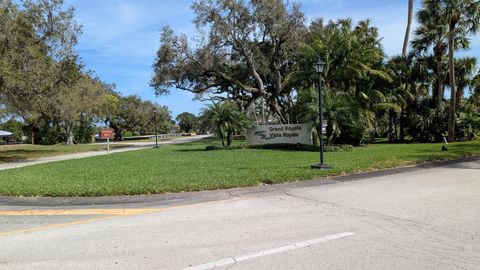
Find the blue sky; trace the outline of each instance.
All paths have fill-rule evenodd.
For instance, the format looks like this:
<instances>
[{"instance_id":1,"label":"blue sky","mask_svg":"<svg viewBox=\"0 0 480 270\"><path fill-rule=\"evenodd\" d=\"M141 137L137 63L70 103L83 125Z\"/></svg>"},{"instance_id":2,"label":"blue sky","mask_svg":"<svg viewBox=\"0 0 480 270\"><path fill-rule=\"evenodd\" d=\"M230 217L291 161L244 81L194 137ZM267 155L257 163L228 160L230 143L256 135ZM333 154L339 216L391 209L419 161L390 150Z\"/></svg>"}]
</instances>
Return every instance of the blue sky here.
<instances>
[{"instance_id":1,"label":"blue sky","mask_svg":"<svg viewBox=\"0 0 480 270\"><path fill-rule=\"evenodd\" d=\"M79 41L77 48L87 68L93 70L105 81L117 84L117 90L126 95L136 94L145 99L151 100L168 106L174 117L180 113L187 111L197 114L203 105L201 102L191 100L195 97L188 92L172 89L171 95L156 97L148 84L152 74L152 66L159 44L160 30L162 26L169 25L179 33L184 33L191 36L195 31L192 23L193 13L190 8L192 1L182 0L66 0L66 6L75 6L77 21L83 25L83 33ZM356 21L367 18L371 19L374 26L379 28L385 50L388 55L400 54L406 25L407 0L300 0L301 6L309 21L320 16L327 20L350 17ZM478 37L473 43L469 55L480 51ZM418 7L421 3L417 0L414 6Z\"/></svg>"}]
</instances>

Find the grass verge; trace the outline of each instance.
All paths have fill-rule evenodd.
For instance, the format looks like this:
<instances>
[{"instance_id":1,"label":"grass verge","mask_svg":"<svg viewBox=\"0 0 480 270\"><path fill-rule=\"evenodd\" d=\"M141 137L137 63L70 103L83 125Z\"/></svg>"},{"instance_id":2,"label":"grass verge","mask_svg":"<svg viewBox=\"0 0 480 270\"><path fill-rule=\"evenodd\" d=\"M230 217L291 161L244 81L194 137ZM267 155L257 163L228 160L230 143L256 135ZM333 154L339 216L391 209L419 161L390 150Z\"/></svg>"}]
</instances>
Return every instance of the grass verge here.
<instances>
[{"instance_id":1,"label":"grass verge","mask_svg":"<svg viewBox=\"0 0 480 270\"><path fill-rule=\"evenodd\" d=\"M9 196L97 196L151 194L221 189L259 185L263 183L276 183L312 179L327 176L348 174L397 167L425 162L480 155L480 141L450 144L447 152L440 151L442 144L380 144L356 148L351 152L341 152L325 153L325 160L335 168L329 171L310 170L310 165L318 162L318 153L281 150L258 150L204 151L207 145L218 144L218 141L208 139L203 141L177 145L163 146L159 149L151 149L76 160L63 161L4 171L0 171L0 195Z\"/></svg>"},{"instance_id":2,"label":"grass verge","mask_svg":"<svg viewBox=\"0 0 480 270\"><path fill-rule=\"evenodd\" d=\"M31 159L69 154L85 152L106 150L106 145L94 144L88 144L84 145L53 145L49 146L39 145L14 145L0 146L0 163L13 162ZM111 149L126 147L129 145L114 144L110 145Z\"/></svg>"}]
</instances>

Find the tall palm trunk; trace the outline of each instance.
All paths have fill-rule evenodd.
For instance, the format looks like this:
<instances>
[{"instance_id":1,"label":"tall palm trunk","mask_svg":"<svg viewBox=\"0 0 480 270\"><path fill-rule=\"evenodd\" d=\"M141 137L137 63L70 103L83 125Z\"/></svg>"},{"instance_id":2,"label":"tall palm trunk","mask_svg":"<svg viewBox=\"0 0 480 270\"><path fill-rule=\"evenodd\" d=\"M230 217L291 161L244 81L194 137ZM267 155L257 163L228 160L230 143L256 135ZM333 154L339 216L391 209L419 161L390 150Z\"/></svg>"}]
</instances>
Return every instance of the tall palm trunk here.
<instances>
[{"instance_id":1,"label":"tall palm trunk","mask_svg":"<svg viewBox=\"0 0 480 270\"><path fill-rule=\"evenodd\" d=\"M389 142L395 142L397 137L396 134L396 113L392 110L390 110L389 115L388 135Z\"/></svg>"},{"instance_id":2,"label":"tall palm trunk","mask_svg":"<svg viewBox=\"0 0 480 270\"><path fill-rule=\"evenodd\" d=\"M455 31L456 23L452 21L449 26L449 65L450 79L451 95L449 115L448 124L448 138L451 142L455 140L455 136L456 114L456 92L455 73L454 50Z\"/></svg>"},{"instance_id":3,"label":"tall palm trunk","mask_svg":"<svg viewBox=\"0 0 480 270\"><path fill-rule=\"evenodd\" d=\"M411 31L411 27L413 15L413 0L408 0L408 16L407 25L404 42L403 46L402 55L405 56L407 55L408 46L410 33Z\"/></svg>"},{"instance_id":4,"label":"tall palm trunk","mask_svg":"<svg viewBox=\"0 0 480 270\"><path fill-rule=\"evenodd\" d=\"M463 86L459 85L456 90L457 91L456 96L456 104L460 105L465 98L465 86Z\"/></svg>"},{"instance_id":5,"label":"tall palm trunk","mask_svg":"<svg viewBox=\"0 0 480 270\"><path fill-rule=\"evenodd\" d=\"M406 131L405 133L406 121L407 121L406 116L403 110L402 111L400 115L399 132L399 139L400 141L404 141L405 139Z\"/></svg>"},{"instance_id":6,"label":"tall palm trunk","mask_svg":"<svg viewBox=\"0 0 480 270\"><path fill-rule=\"evenodd\" d=\"M443 55L439 52L436 51L435 54L436 67L437 79L437 90L433 98L434 98L435 102L436 109L440 109L440 107L444 97L444 90L445 84L443 78L443 67L442 59Z\"/></svg>"}]
</instances>

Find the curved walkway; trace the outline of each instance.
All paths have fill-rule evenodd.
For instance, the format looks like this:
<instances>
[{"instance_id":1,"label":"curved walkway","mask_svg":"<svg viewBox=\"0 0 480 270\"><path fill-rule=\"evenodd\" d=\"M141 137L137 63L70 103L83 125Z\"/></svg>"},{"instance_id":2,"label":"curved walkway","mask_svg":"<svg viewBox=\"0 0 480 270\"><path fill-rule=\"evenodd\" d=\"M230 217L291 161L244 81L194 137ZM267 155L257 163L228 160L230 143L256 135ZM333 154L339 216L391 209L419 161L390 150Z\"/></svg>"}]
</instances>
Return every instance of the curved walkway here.
<instances>
[{"instance_id":1,"label":"curved walkway","mask_svg":"<svg viewBox=\"0 0 480 270\"><path fill-rule=\"evenodd\" d=\"M103 151L96 151L77 153L57 156L26 160L24 161L8 163L0 163L0 170L12 169L40 164L74 159L79 159L96 156L107 155L107 150ZM149 142L123 142L120 144L127 145L131 145L131 147L124 148L118 149L114 149L110 151L111 154L123 152L133 151L151 148L156 145L155 143ZM198 135L200 136L178 138L170 141L159 141L159 145L179 144L191 142L200 140L208 137L212 135Z\"/></svg>"}]
</instances>

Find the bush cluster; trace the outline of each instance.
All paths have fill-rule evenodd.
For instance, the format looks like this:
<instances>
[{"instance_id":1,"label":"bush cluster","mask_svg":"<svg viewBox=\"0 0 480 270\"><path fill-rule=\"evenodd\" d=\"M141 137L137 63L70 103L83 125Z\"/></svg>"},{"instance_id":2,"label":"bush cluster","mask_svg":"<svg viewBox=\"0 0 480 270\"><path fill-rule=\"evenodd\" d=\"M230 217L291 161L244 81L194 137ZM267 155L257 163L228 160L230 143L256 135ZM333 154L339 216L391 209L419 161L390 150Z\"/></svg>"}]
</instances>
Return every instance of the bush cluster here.
<instances>
[{"instance_id":1,"label":"bush cluster","mask_svg":"<svg viewBox=\"0 0 480 270\"><path fill-rule=\"evenodd\" d=\"M242 144L240 145L228 146L224 147L220 146L207 146L206 149L207 151L226 150L232 150L255 149L265 149L280 150L301 151L305 151L316 152L320 150L319 146L300 144L276 144L254 145L248 145ZM353 150L353 145L325 145L324 148L324 152L349 152Z\"/></svg>"}]
</instances>

